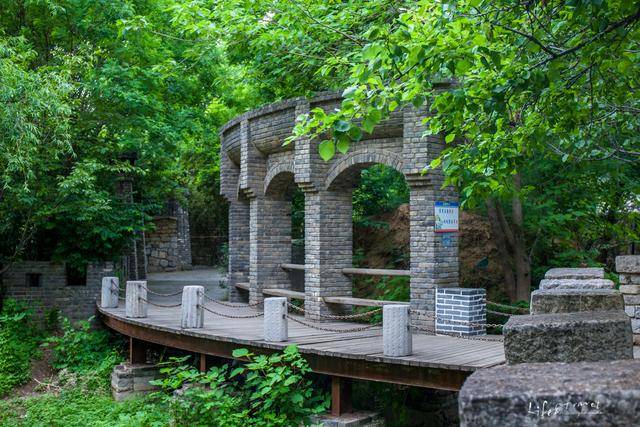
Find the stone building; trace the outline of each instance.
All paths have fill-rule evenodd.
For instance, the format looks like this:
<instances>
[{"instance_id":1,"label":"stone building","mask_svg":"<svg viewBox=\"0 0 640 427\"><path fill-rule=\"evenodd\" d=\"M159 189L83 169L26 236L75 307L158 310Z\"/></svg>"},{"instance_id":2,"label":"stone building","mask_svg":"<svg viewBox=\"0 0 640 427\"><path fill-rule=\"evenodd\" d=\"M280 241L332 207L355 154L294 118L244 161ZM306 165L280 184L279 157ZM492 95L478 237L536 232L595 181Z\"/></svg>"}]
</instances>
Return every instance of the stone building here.
<instances>
[{"instance_id":1,"label":"stone building","mask_svg":"<svg viewBox=\"0 0 640 427\"><path fill-rule=\"evenodd\" d=\"M455 203L458 195L450 188L442 188L444 174L439 170L424 171L425 165L438 156L444 144L442 136L423 136L425 111L411 108L395 111L370 134L364 134L361 141L353 145L347 154L338 154L330 161L324 162L318 155L318 141L303 137L284 147L283 140L291 134L297 116L318 107L328 112L339 106L342 97L337 93L324 93L312 99L297 98L270 105L244 114L232 120L221 129L221 193L229 200L229 280L232 299L241 298L235 284L249 283L249 300L253 303L262 301L264 288L291 288L291 279L280 264L291 263L291 195L296 186L305 193L304 291L306 316L316 320L324 314L348 311L350 307L326 303L323 298L333 296L352 296L351 278L343 273L343 269L352 267L352 193L362 170L375 164L390 166L403 174L410 188L410 303L415 310L434 311L436 287L458 287L458 232L436 233L436 202Z\"/></svg>"},{"instance_id":2,"label":"stone building","mask_svg":"<svg viewBox=\"0 0 640 427\"><path fill-rule=\"evenodd\" d=\"M189 219L188 211L181 206L176 200L168 200L164 214L153 217L155 229L145 233L144 242L146 257L146 272L154 272L173 271L191 269L192 264Z\"/></svg>"},{"instance_id":3,"label":"stone building","mask_svg":"<svg viewBox=\"0 0 640 427\"><path fill-rule=\"evenodd\" d=\"M96 301L100 294L102 277L114 276L114 267L112 263L93 263L88 265L84 276L79 276L71 272L64 263L56 263L49 261L23 261L14 263L4 274L2 278L6 296L27 302L40 316L47 310L58 309L65 316L72 320L87 319L95 313Z\"/></svg>"}]
</instances>

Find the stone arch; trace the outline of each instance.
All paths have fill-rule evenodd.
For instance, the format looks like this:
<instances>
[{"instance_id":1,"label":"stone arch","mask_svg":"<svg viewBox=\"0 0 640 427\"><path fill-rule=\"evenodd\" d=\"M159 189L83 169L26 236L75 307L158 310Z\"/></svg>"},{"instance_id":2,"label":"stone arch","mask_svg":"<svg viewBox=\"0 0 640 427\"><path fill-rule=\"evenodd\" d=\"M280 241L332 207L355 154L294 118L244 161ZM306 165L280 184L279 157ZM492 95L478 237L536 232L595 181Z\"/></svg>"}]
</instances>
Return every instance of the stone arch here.
<instances>
[{"instance_id":1,"label":"stone arch","mask_svg":"<svg viewBox=\"0 0 640 427\"><path fill-rule=\"evenodd\" d=\"M393 168L402 173L403 171L403 159L397 154L387 150L375 149L368 148L354 151L339 159L328 171L324 186L324 190L333 190L353 186L359 177L359 175L362 170L375 164L383 164Z\"/></svg>"},{"instance_id":2,"label":"stone arch","mask_svg":"<svg viewBox=\"0 0 640 427\"><path fill-rule=\"evenodd\" d=\"M265 196L275 197L285 195L292 192L290 190L292 186L295 186L295 176L293 164L289 163L278 163L267 172L264 182L264 189L263 189Z\"/></svg>"}]
</instances>

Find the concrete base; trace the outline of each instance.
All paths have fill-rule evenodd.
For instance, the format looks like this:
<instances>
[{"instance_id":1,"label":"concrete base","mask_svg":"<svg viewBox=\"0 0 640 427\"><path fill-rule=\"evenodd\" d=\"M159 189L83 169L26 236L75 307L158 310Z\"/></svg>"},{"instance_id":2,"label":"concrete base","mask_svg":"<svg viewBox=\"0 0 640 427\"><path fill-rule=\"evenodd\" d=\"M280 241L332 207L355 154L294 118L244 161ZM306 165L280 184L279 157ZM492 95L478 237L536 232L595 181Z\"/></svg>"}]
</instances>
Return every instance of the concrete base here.
<instances>
[{"instance_id":1,"label":"concrete base","mask_svg":"<svg viewBox=\"0 0 640 427\"><path fill-rule=\"evenodd\" d=\"M546 362L563 362L606 361L633 358L631 321L624 311L607 311L605 312L589 312L512 316L503 329L506 360L508 364Z\"/></svg>"},{"instance_id":2,"label":"concrete base","mask_svg":"<svg viewBox=\"0 0 640 427\"><path fill-rule=\"evenodd\" d=\"M572 289L552 289L548 290L536 290L531 295L531 314L567 313L571 312L598 311L623 310L624 306L622 295L618 292L614 290L598 289L586 289L582 290Z\"/></svg>"},{"instance_id":3,"label":"concrete base","mask_svg":"<svg viewBox=\"0 0 640 427\"><path fill-rule=\"evenodd\" d=\"M142 394L157 390L157 387L149 384L149 382L160 378L159 370L156 366L147 364L136 364L125 363L115 366L111 376L111 389L114 400L119 401L124 400Z\"/></svg>"},{"instance_id":4,"label":"concrete base","mask_svg":"<svg viewBox=\"0 0 640 427\"><path fill-rule=\"evenodd\" d=\"M640 425L640 360L629 360L605 363L583 363L567 364L561 363L523 364L512 366L503 366L478 370L469 377L461 389L459 397L459 409L461 426L505 426L627 426Z\"/></svg>"},{"instance_id":5,"label":"concrete base","mask_svg":"<svg viewBox=\"0 0 640 427\"><path fill-rule=\"evenodd\" d=\"M321 416L312 417L311 421L311 425L329 427L382 427L385 425L383 420L377 412L357 411L339 415L341 416L333 416L329 414L319 415Z\"/></svg>"}]
</instances>

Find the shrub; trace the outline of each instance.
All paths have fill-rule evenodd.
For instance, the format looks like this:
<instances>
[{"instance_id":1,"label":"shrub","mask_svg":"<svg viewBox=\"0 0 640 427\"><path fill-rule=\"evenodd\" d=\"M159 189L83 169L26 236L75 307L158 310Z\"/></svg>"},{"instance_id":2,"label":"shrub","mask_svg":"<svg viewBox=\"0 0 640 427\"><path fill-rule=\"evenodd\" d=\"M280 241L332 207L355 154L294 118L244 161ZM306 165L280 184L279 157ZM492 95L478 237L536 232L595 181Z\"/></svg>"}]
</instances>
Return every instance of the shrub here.
<instances>
[{"instance_id":1,"label":"shrub","mask_svg":"<svg viewBox=\"0 0 640 427\"><path fill-rule=\"evenodd\" d=\"M328 403L327 397L314 392L311 381L305 376L311 371L295 346L288 346L283 353L269 356L257 356L244 349L234 350L234 357L246 359L248 363L232 370L226 365L220 368L214 368L202 374L186 363L187 358L172 358L160 371L167 377L154 383L164 390L158 397L171 408L173 418L178 425L204 425L222 427L242 425L251 426L280 426L299 425L307 420L309 416L326 410Z\"/></svg>"},{"instance_id":2,"label":"shrub","mask_svg":"<svg viewBox=\"0 0 640 427\"><path fill-rule=\"evenodd\" d=\"M31 358L37 354L36 338L37 334L32 321L32 310L28 309L26 305L15 300L11 299L5 301L0 316L0 396L4 395L15 387L28 381L31 376Z\"/></svg>"}]
</instances>

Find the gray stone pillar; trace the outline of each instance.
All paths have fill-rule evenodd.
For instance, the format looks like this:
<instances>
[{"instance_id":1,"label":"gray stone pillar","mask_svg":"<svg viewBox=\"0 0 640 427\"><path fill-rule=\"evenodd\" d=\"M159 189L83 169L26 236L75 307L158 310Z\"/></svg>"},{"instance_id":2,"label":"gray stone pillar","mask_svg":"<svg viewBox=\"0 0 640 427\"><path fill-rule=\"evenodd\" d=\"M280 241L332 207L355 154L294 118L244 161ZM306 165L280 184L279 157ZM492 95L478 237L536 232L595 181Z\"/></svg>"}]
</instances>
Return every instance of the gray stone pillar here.
<instances>
[{"instance_id":1,"label":"gray stone pillar","mask_svg":"<svg viewBox=\"0 0 640 427\"><path fill-rule=\"evenodd\" d=\"M616 270L620 275L620 291L623 296L624 301L625 311L631 320L633 334L634 344L640 344L640 255L616 256Z\"/></svg>"},{"instance_id":2,"label":"gray stone pillar","mask_svg":"<svg viewBox=\"0 0 640 427\"><path fill-rule=\"evenodd\" d=\"M270 288L290 288L290 282L288 274L279 266L283 263L291 263L291 205L290 201L271 198L257 197L250 200L250 296L249 300L251 304L260 303L264 298L261 289Z\"/></svg>"},{"instance_id":3,"label":"gray stone pillar","mask_svg":"<svg viewBox=\"0 0 640 427\"><path fill-rule=\"evenodd\" d=\"M248 200L238 200L234 198L230 203L229 208L229 234L228 271L229 297L230 301L239 302L243 300L239 290L235 286L236 283L249 283L249 256L250 246L249 242L250 212Z\"/></svg>"},{"instance_id":4,"label":"gray stone pillar","mask_svg":"<svg viewBox=\"0 0 640 427\"><path fill-rule=\"evenodd\" d=\"M147 281L126 281L125 313L126 317L135 318L142 318L147 317L148 305L146 301L147 297Z\"/></svg>"},{"instance_id":5,"label":"gray stone pillar","mask_svg":"<svg viewBox=\"0 0 640 427\"><path fill-rule=\"evenodd\" d=\"M477 288L438 288L436 295L436 323L435 327L436 333L467 335L482 335L486 334L486 293L485 289Z\"/></svg>"},{"instance_id":6,"label":"gray stone pillar","mask_svg":"<svg viewBox=\"0 0 640 427\"><path fill-rule=\"evenodd\" d=\"M325 320L320 317L321 314L341 314L351 310L351 306L328 305L323 301L323 297L330 296L352 296L352 284L351 279L342 273L342 269L352 267L352 191L341 189L334 191L322 191L305 193L305 303L306 317L315 320Z\"/></svg>"},{"instance_id":7,"label":"gray stone pillar","mask_svg":"<svg viewBox=\"0 0 640 427\"><path fill-rule=\"evenodd\" d=\"M102 308L117 308L119 300L119 277L103 277L101 285L101 304L100 302Z\"/></svg>"},{"instance_id":8,"label":"gray stone pillar","mask_svg":"<svg viewBox=\"0 0 640 427\"><path fill-rule=\"evenodd\" d=\"M389 304L383 306L383 352L385 356L394 357L408 356L412 354L412 338L411 323L410 304Z\"/></svg>"},{"instance_id":9,"label":"gray stone pillar","mask_svg":"<svg viewBox=\"0 0 640 427\"><path fill-rule=\"evenodd\" d=\"M283 297L272 297L264 299L264 337L265 341L276 342L288 341L288 327L286 315L287 313L287 298Z\"/></svg>"},{"instance_id":10,"label":"gray stone pillar","mask_svg":"<svg viewBox=\"0 0 640 427\"><path fill-rule=\"evenodd\" d=\"M203 328L204 314L204 286L184 286L182 292L181 319L181 328L185 329L198 328Z\"/></svg>"},{"instance_id":11,"label":"gray stone pillar","mask_svg":"<svg viewBox=\"0 0 640 427\"><path fill-rule=\"evenodd\" d=\"M458 287L458 232L436 233L435 228L435 202L453 202L457 200L455 193L449 190L441 190L431 185L417 185L421 182L410 183L410 266L411 270L410 289L410 298L412 309L425 312L433 312L435 308L435 293L437 287ZM414 321L424 327L432 327L433 323L424 316L416 316Z\"/></svg>"}]
</instances>

